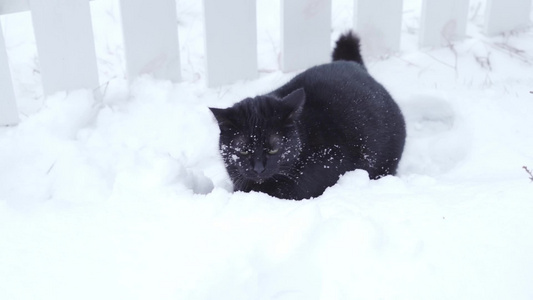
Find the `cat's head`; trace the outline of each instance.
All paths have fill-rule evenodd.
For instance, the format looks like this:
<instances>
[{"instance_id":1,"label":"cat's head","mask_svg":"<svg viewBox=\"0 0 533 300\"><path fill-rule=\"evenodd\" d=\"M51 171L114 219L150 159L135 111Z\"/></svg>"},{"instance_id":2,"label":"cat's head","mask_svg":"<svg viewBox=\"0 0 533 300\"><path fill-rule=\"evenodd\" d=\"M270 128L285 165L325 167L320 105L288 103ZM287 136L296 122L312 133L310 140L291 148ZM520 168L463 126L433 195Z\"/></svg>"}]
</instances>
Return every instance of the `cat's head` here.
<instances>
[{"instance_id":1,"label":"cat's head","mask_svg":"<svg viewBox=\"0 0 533 300\"><path fill-rule=\"evenodd\" d=\"M234 180L249 180L260 183L278 174L283 174L290 169L298 158L302 146L298 128L299 118L305 102L305 94L303 89L299 89L281 99L271 96L261 96L245 99L226 109L210 108L218 123L220 130L220 150L230 176Z\"/></svg>"}]
</instances>

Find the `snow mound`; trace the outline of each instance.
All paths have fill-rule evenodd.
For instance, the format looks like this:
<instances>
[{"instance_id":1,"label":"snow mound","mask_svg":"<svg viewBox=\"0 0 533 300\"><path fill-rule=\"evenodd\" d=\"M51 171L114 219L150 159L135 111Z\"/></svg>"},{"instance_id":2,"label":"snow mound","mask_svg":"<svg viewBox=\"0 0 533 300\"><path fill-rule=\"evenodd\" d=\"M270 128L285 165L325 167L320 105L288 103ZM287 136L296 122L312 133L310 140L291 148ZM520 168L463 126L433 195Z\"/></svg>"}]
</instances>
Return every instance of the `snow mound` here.
<instances>
[{"instance_id":1,"label":"snow mound","mask_svg":"<svg viewBox=\"0 0 533 300\"><path fill-rule=\"evenodd\" d=\"M364 58L370 73L389 90L405 114L409 136L398 174L371 181L364 170L350 171L318 198L302 201L285 201L260 193L234 193L218 151L218 126L207 107L226 107L246 97L269 92L296 75L279 72L279 3L258 0L258 44L260 78L212 89L206 89L201 1L183 0L178 4L179 25L184 83L174 84L144 76L129 84L125 79L117 1L91 1L101 82L101 97L93 97L93 91L76 91L43 97L29 14L1 16L22 120L18 126L0 129L0 299L476 299L533 299L531 284L533 276L533 184L522 166L533 168L533 104L531 66L533 62L533 29L492 37L480 34L479 1L473 1L468 26L469 39L441 49L417 49L417 37L421 0L405 1L402 52L382 59ZM333 32L340 33L351 25L352 1L333 1Z\"/></svg>"}]
</instances>

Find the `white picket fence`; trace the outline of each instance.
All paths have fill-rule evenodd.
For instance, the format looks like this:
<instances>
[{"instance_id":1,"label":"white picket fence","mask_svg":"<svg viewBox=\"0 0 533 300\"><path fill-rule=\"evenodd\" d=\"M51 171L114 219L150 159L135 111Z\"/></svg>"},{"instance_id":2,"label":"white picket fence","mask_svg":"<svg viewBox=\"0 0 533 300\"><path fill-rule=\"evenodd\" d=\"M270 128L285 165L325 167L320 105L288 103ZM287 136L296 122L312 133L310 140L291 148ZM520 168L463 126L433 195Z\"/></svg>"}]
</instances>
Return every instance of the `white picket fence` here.
<instances>
[{"instance_id":1,"label":"white picket fence","mask_svg":"<svg viewBox=\"0 0 533 300\"><path fill-rule=\"evenodd\" d=\"M87 88L96 89L99 84L89 3L87 0L0 0L0 15L27 10L31 12L41 69L43 89L46 95L59 91ZM150 73L155 77L177 82L181 80L176 8L176 0L120 0L128 78L132 79L141 74ZM205 41L208 85L212 87L230 83L236 80L255 78L258 74L257 57L256 4L254 0L203 0L205 19ZM301 69L330 60L331 0L281 0L281 37L282 71L289 71ZM378 55L399 50L403 0L354 0L354 28L365 42L363 51L367 54ZM440 46L465 37L469 0L423 0L419 39L421 46ZM487 0L485 15L485 33L491 35L530 25L531 0ZM0 26L0 125L13 125L19 121L16 103L1 25Z\"/></svg>"}]
</instances>

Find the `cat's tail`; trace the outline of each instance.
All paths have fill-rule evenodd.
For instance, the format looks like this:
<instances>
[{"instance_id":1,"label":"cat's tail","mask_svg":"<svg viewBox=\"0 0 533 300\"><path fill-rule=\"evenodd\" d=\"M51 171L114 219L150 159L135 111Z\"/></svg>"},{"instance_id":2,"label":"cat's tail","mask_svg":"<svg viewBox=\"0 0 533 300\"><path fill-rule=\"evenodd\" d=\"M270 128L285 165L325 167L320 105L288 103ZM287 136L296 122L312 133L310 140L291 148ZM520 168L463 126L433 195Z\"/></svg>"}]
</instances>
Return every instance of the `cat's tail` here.
<instances>
[{"instance_id":1,"label":"cat's tail","mask_svg":"<svg viewBox=\"0 0 533 300\"><path fill-rule=\"evenodd\" d=\"M360 46L360 38L350 30L344 34L340 36L333 51L332 56L333 61L345 60L346 61L353 61L357 62L363 66L365 66L361 55Z\"/></svg>"}]
</instances>

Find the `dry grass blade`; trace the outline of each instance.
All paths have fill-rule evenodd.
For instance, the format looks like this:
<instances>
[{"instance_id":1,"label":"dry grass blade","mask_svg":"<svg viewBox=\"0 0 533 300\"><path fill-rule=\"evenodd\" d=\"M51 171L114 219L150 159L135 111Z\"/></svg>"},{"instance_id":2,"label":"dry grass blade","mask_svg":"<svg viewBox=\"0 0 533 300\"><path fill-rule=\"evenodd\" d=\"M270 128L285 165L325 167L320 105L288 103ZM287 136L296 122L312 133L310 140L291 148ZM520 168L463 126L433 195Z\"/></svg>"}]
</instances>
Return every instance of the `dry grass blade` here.
<instances>
[{"instance_id":1,"label":"dry grass blade","mask_svg":"<svg viewBox=\"0 0 533 300\"><path fill-rule=\"evenodd\" d=\"M523 169L528 173L529 177L529 178L533 183L533 172L526 167L527 166L523 166Z\"/></svg>"}]
</instances>

